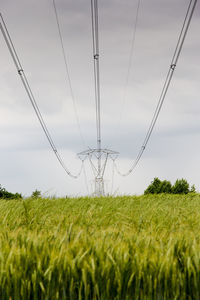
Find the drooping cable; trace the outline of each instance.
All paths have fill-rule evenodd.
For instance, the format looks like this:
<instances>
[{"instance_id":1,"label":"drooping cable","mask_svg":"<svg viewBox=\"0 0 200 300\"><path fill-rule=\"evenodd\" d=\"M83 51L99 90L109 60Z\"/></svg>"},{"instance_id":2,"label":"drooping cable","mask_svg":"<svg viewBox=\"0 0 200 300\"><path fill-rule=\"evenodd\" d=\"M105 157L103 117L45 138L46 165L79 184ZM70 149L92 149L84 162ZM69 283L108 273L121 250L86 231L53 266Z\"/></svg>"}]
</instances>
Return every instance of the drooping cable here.
<instances>
[{"instance_id":1,"label":"drooping cable","mask_svg":"<svg viewBox=\"0 0 200 300\"><path fill-rule=\"evenodd\" d=\"M112 163L112 171L111 186L111 193L110 193L112 197L113 193L114 181L114 177L115 165L115 161L113 158Z\"/></svg>"},{"instance_id":2,"label":"drooping cable","mask_svg":"<svg viewBox=\"0 0 200 300\"><path fill-rule=\"evenodd\" d=\"M95 95L96 115L96 120L97 140L97 150L99 151L98 156L98 175L100 175L101 171L101 152L100 154L101 148L101 116L100 111L101 107L100 102L100 84L99 63L99 42L98 13L98 0L91 0L91 6L92 26L92 32L93 48L94 68L95 91Z\"/></svg>"},{"instance_id":3,"label":"drooping cable","mask_svg":"<svg viewBox=\"0 0 200 300\"><path fill-rule=\"evenodd\" d=\"M59 39L60 41L63 58L65 68L66 76L66 82L69 86L71 97L75 114L78 130L83 144L86 146L86 144L81 128L78 112L75 98L71 80L70 75L67 59L66 48L65 50L63 39L60 23L58 12L56 4L56 0L53 0L53 7L55 15L57 27L58 29Z\"/></svg>"},{"instance_id":4,"label":"drooping cable","mask_svg":"<svg viewBox=\"0 0 200 300\"><path fill-rule=\"evenodd\" d=\"M128 65L127 72L124 85L122 99L122 108L120 112L119 126L121 126L122 119L125 107L127 92L128 85L129 83L130 73L132 65L133 57L135 46L137 30L139 16L139 12L140 8L141 0L138 0L137 6L136 9L136 14L133 29L133 33L131 43L130 52L128 60Z\"/></svg>"},{"instance_id":5,"label":"drooping cable","mask_svg":"<svg viewBox=\"0 0 200 300\"><path fill-rule=\"evenodd\" d=\"M84 161L83 162L83 171L85 183L86 188L87 192L88 197L89 195L89 188L88 184L87 175L86 173Z\"/></svg>"},{"instance_id":6,"label":"drooping cable","mask_svg":"<svg viewBox=\"0 0 200 300\"><path fill-rule=\"evenodd\" d=\"M35 98L31 89L25 73L18 56L11 38L4 20L2 14L0 14L0 28L7 46L12 58L18 73L21 79L23 85L30 101L38 119L44 133L58 161L68 175L73 178L78 178L82 172L83 164L82 162L80 170L77 175L74 175L69 171L60 155L55 145L47 127L42 116L38 106L36 102Z\"/></svg>"},{"instance_id":7,"label":"drooping cable","mask_svg":"<svg viewBox=\"0 0 200 300\"><path fill-rule=\"evenodd\" d=\"M125 173L124 174L119 171L116 164L115 162L115 167L119 175L124 176L128 176L135 168L140 160L143 153L146 148L147 145L157 120L164 101L170 84L181 52L186 36L195 8L197 1L198 0L190 0L189 4L183 24L173 56L171 62L169 70L167 74L165 82L160 95L158 103L148 130L140 150L131 168Z\"/></svg>"}]
</instances>

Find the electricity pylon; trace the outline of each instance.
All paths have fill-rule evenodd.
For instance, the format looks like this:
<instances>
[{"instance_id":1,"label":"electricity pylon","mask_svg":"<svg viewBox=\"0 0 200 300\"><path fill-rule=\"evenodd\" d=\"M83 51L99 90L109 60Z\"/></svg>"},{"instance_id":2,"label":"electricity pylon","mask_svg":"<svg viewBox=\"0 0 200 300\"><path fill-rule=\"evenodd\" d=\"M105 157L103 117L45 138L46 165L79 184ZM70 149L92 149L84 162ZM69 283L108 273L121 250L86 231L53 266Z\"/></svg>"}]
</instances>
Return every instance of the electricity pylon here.
<instances>
[{"instance_id":1,"label":"electricity pylon","mask_svg":"<svg viewBox=\"0 0 200 300\"><path fill-rule=\"evenodd\" d=\"M91 0L92 27L93 49L94 71L95 95L96 117L97 141L97 149L91 149L78 153L78 156L82 161L88 158L94 175L95 192L95 196L100 197L105 195L104 184L104 175L108 159L110 158L114 159L118 156L118 152L106 149L102 149L101 142L101 126L100 95L100 86L99 63L99 43L98 20L98 0ZM96 164L94 161L95 158Z\"/></svg>"},{"instance_id":2,"label":"electricity pylon","mask_svg":"<svg viewBox=\"0 0 200 300\"><path fill-rule=\"evenodd\" d=\"M82 161L88 159L90 163L93 172L94 178L94 194L96 197L100 197L105 195L104 182L104 176L106 168L107 163L109 159L115 160L118 156L119 153L115 151L107 149L103 149L99 148L101 149L89 149L84 151L77 154L78 156Z\"/></svg>"}]
</instances>

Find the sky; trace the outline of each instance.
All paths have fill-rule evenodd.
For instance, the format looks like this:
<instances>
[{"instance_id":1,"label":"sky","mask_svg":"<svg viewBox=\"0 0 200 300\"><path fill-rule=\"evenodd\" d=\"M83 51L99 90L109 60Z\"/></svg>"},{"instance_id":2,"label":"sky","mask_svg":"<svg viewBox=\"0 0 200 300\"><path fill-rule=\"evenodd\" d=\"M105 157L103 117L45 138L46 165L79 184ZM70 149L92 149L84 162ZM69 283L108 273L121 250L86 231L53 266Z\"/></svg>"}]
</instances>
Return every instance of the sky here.
<instances>
[{"instance_id":1,"label":"sky","mask_svg":"<svg viewBox=\"0 0 200 300\"><path fill-rule=\"evenodd\" d=\"M116 162L121 172L126 172L131 167L143 141L161 92L187 9L189 0L141 0L129 79L126 86L126 79L138 0L100 0L99 5L100 71L101 103L102 147L121 152ZM0 9L41 112L54 141L67 166L72 173L77 173L81 164L76 154L88 148L96 148L95 106L91 23L90 0L56 0L56 2L74 96L83 139L81 137L78 127L65 70L52 0L20 0L16 1L0 0ZM120 177L115 171L112 183L113 167L111 161L108 163L105 175L105 191L117 195L128 195L142 194L154 177L170 180L173 184L177 178L185 178L200 191L200 152L200 91L199 87L200 79L200 5L198 1L176 70L155 128L148 145L138 166L128 177ZM87 184L83 175L76 180L69 177L60 166L46 139L23 87L1 33L0 36L0 184L11 192L19 192L28 197L35 189L41 190L44 196L79 196L87 194L87 186L91 193L93 189L93 176L89 165L86 161Z\"/></svg>"}]
</instances>

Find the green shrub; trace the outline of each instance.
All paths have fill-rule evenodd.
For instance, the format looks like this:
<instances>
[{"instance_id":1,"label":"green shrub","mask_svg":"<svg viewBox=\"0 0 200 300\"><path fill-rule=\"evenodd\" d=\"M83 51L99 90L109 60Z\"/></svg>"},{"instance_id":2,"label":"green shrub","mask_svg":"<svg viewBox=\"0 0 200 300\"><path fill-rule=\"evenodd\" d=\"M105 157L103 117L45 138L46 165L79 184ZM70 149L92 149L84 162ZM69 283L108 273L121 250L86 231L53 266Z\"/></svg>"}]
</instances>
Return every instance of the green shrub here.
<instances>
[{"instance_id":1,"label":"green shrub","mask_svg":"<svg viewBox=\"0 0 200 300\"><path fill-rule=\"evenodd\" d=\"M40 191L36 189L32 194L31 197L34 198L40 198L41 196L41 191Z\"/></svg>"},{"instance_id":2,"label":"green shrub","mask_svg":"<svg viewBox=\"0 0 200 300\"><path fill-rule=\"evenodd\" d=\"M171 193L172 191L172 186L170 181L165 180L163 181L162 181L160 185L160 189L159 193Z\"/></svg>"},{"instance_id":3,"label":"green shrub","mask_svg":"<svg viewBox=\"0 0 200 300\"><path fill-rule=\"evenodd\" d=\"M31 197L34 198L41 198L42 194L41 196L41 191L38 191L37 189L33 192L32 193Z\"/></svg>"},{"instance_id":4,"label":"green shrub","mask_svg":"<svg viewBox=\"0 0 200 300\"><path fill-rule=\"evenodd\" d=\"M190 193L196 193L196 189L194 184L193 184L190 189Z\"/></svg>"},{"instance_id":5,"label":"green shrub","mask_svg":"<svg viewBox=\"0 0 200 300\"><path fill-rule=\"evenodd\" d=\"M169 180L168 182L167 180L162 181L157 177L156 177L147 188L144 192L144 194L158 194L163 193L182 194L195 193L196 193L196 190L194 185L191 186L191 190L189 187L189 183L184 179L177 179L173 187Z\"/></svg>"},{"instance_id":6,"label":"green shrub","mask_svg":"<svg viewBox=\"0 0 200 300\"><path fill-rule=\"evenodd\" d=\"M161 182L161 180L160 179L156 177L155 179L154 177L154 179L148 187L144 192L144 194L158 194L160 190Z\"/></svg>"},{"instance_id":7,"label":"green shrub","mask_svg":"<svg viewBox=\"0 0 200 300\"><path fill-rule=\"evenodd\" d=\"M172 193L175 194L186 194L190 192L189 187L189 183L184 179L177 179L173 187L172 188Z\"/></svg>"},{"instance_id":8,"label":"green shrub","mask_svg":"<svg viewBox=\"0 0 200 300\"><path fill-rule=\"evenodd\" d=\"M0 187L0 198L7 199L17 199L22 198L22 195L18 193L13 194L13 193L8 192L6 189L1 187L1 184Z\"/></svg>"},{"instance_id":9,"label":"green shrub","mask_svg":"<svg viewBox=\"0 0 200 300\"><path fill-rule=\"evenodd\" d=\"M172 191L172 186L170 182L166 180L162 181L158 178L156 177L151 183L145 191L144 194L152 194L167 193L171 193Z\"/></svg>"}]
</instances>

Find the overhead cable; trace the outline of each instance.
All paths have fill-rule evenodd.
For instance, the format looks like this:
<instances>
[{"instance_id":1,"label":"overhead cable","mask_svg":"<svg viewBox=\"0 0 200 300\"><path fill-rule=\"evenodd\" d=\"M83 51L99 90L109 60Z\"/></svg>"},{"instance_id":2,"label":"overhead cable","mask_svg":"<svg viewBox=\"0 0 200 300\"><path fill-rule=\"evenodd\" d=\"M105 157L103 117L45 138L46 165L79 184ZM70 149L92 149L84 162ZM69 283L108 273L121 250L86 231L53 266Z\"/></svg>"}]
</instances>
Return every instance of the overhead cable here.
<instances>
[{"instance_id":1,"label":"overhead cable","mask_svg":"<svg viewBox=\"0 0 200 300\"><path fill-rule=\"evenodd\" d=\"M92 26L92 31L93 49L94 69L95 90L95 95L96 115L96 120L97 140L97 150L99 151L98 160L98 172L100 175L101 169L101 152L100 154L101 148L101 116L100 111L101 107L100 102L100 84L99 63L99 38L98 17L98 1L96 0L91 0L91 6Z\"/></svg>"},{"instance_id":2,"label":"overhead cable","mask_svg":"<svg viewBox=\"0 0 200 300\"><path fill-rule=\"evenodd\" d=\"M20 77L27 94L30 101L34 110L39 121L43 131L58 161L64 170L70 177L74 178L78 178L80 175L82 171L83 167L83 160L82 162L80 170L78 174L74 175L69 171L59 153L55 145L47 127L42 116L38 106L36 102L35 98L31 89L25 73L18 56L11 38L4 20L2 14L0 14L0 28L1 30L7 46L12 58L18 73Z\"/></svg>"},{"instance_id":3,"label":"overhead cable","mask_svg":"<svg viewBox=\"0 0 200 300\"><path fill-rule=\"evenodd\" d=\"M133 33L131 43L130 52L128 62L127 74L126 75L125 82L123 90L122 104L122 108L120 114L120 124L121 126L123 111L124 113L124 109L127 93L127 89L129 81L131 68L132 64L134 51L135 47L136 36L138 23L139 13L140 8L141 0L138 0L136 11L135 21L134 22Z\"/></svg>"},{"instance_id":4,"label":"overhead cable","mask_svg":"<svg viewBox=\"0 0 200 300\"><path fill-rule=\"evenodd\" d=\"M77 125L82 142L86 147L86 143L82 132L79 118L77 108L76 102L73 89L69 71L69 67L68 67L66 50L64 46L63 38L61 29L60 22L59 18L56 4L56 0L53 0L53 7L55 15L58 32L61 46L64 63L65 67L66 75L66 80L69 85L71 97L75 114Z\"/></svg>"},{"instance_id":5,"label":"overhead cable","mask_svg":"<svg viewBox=\"0 0 200 300\"><path fill-rule=\"evenodd\" d=\"M170 84L181 52L186 36L195 8L197 1L198 0L190 0L189 4L183 24L178 40L173 56L171 62L166 78L164 85L162 89L161 94L152 119L146 135L140 150L131 168L125 173L121 173L117 167L116 163L115 162L115 167L119 175L123 176L127 176L134 170L141 158L145 150L157 120L164 101Z\"/></svg>"}]
</instances>

